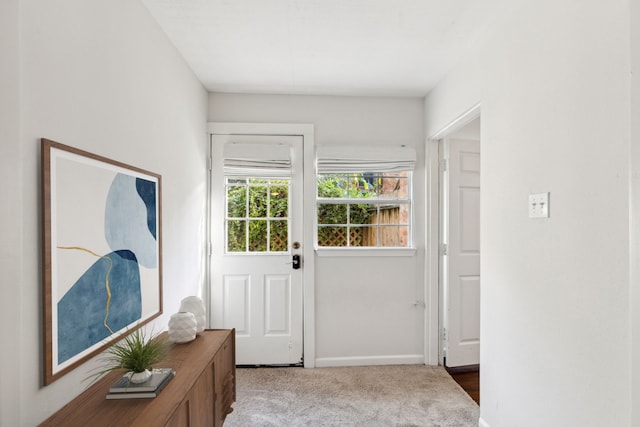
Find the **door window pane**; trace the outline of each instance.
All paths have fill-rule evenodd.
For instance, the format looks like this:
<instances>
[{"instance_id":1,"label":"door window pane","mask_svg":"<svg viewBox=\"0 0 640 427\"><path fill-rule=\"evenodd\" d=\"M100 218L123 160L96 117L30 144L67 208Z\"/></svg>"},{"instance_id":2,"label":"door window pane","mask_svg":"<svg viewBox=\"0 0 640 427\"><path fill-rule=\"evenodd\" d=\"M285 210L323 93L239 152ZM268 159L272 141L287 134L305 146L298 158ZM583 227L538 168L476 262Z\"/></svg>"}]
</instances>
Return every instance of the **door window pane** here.
<instances>
[{"instance_id":1,"label":"door window pane","mask_svg":"<svg viewBox=\"0 0 640 427\"><path fill-rule=\"evenodd\" d=\"M249 217L254 218L263 218L267 216L267 206L268 202L267 195L267 186L249 186Z\"/></svg>"},{"instance_id":2,"label":"door window pane","mask_svg":"<svg viewBox=\"0 0 640 427\"><path fill-rule=\"evenodd\" d=\"M227 220L227 252L246 252L246 221L242 220Z\"/></svg>"},{"instance_id":3,"label":"door window pane","mask_svg":"<svg viewBox=\"0 0 640 427\"><path fill-rule=\"evenodd\" d=\"M271 186L270 189L270 218L283 218L288 216L288 201L289 195L287 186Z\"/></svg>"},{"instance_id":4,"label":"door window pane","mask_svg":"<svg viewBox=\"0 0 640 427\"><path fill-rule=\"evenodd\" d=\"M227 216L231 218L244 218L246 215L246 186L228 186L227 189Z\"/></svg>"},{"instance_id":5,"label":"door window pane","mask_svg":"<svg viewBox=\"0 0 640 427\"><path fill-rule=\"evenodd\" d=\"M270 222L270 233L269 237L270 245L270 252L286 252L288 247L288 220L274 220Z\"/></svg>"},{"instance_id":6,"label":"door window pane","mask_svg":"<svg viewBox=\"0 0 640 427\"><path fill-rule=\"evenodd\" d=\"M289 204L290 183L288 179L251 178L247 179L239 179L226 177L226 219L227 240L226 253L233 253L246 252L280 253L289 251Z\"/></svg>"},{"instance_id":7,"label":"door window pane","mask_svg":"<svg viewBox=\"0 0 640 427\"><path fill-rule=\"evenodd\" d=\"M249 252L265 252L267 249L267 220L249 220Z\"/></svg>"}]
</instances>

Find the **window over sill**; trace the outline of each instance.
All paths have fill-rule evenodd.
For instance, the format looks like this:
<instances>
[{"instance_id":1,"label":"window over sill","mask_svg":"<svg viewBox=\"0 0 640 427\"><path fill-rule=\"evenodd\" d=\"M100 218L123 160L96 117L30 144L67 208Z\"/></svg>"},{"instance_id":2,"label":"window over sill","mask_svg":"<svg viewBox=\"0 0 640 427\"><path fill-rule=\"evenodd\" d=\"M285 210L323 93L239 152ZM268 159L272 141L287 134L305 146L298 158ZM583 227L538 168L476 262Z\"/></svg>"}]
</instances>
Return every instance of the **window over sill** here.
<instances>
[{"instance_id":1,"label":"window over sill","mask_svg":"<svg viewBox=\"0 0 640 427\"><path fill-rule=\"evenodd\" d=\"M392 146L344 146L318 146L316 154L316 188L315 245L317 252L338 253L345 254L344 249L354 250L358 254L372 253L377 254L387 250L407 249L413 247L412 236L413 225L412 210L412 174L416 160L415 150L405 146L396 147Z\"/></svg>"},{"instance_id":2,"label":"window over sill","mask_svg":"<svg viewBox=\"0 0 640 427\"><path fill-rule=\"evenodd\" d=\"M317 179L316 212L316 239L315 244L319 248L411 248L412 211L411 194L411 171L400 172L380 173L320 174Z\"/></svg>"}]
</instances>

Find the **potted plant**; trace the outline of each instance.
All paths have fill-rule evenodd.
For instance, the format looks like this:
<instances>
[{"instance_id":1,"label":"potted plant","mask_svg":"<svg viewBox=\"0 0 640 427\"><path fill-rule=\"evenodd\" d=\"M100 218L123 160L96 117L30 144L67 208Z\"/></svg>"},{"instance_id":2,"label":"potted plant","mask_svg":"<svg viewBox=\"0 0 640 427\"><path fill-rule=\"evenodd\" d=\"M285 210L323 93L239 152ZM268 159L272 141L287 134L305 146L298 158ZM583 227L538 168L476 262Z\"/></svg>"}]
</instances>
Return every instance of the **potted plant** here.
<instances>
[{"instance_id":1,"label":"potted plant","mask_svg":"<svg viewBox=\"0 0 640 427\"><path fill-rule=\"evenodd\" d=\"M160 362L167 354L170 344L166 339L161 338L156 334L151 334L148 338L142 328L138 328L123 339L106 350L105 363L96 375L96 377L111 371L119 369L123 369L129 373L129 378L132 383L140 383L146 381L151 375L151 370L152 366Z\"/></svg>"}]
</instances>

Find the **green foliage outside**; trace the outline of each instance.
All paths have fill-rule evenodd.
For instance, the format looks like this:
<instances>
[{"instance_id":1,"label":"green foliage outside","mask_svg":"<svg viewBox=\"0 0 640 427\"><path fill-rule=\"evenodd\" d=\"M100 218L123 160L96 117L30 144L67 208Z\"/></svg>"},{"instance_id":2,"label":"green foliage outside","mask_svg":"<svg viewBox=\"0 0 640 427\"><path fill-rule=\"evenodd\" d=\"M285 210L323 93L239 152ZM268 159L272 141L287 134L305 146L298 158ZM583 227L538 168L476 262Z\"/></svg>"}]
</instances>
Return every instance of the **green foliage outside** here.
<instances>
[{"instance_id":1,"label":"green foliage outside","mask_svg":"<svg viewBox=\"0 0 640 427\"><path fill-rule=\"evenodd\" d=\"M258 185L247 185L247 180L234 180L227 188L227 216L231 219L227 221L228 230L227 251L232 252L266 252L268 247L271 252L279 252L286 251L288 247L288 181L284 180L250 179L249 183ZM247 249L247 230L249 234ZM268 231L270 227L270 240Z\"/></svg>"},{"instance_id":2,"label":"green foliage outside","mask_svg":"<svg viewBox=\"0 0 640 427\"><path fill-rule=\"evenodd\" d=\"M288 250L288 180L250 179L229 180L227 188L227 251L232 252L283 252ZM318 242L319 246L347 246L346 238L346 225L369 224L376 210L375 205L367 203L356 204L344 201L337 203L318 203L318 223ZM377 197L381 191L383 178L379 175L358 173L341 175L335 174L319 175L317 182L317 198L336 199L364 199Z\"/></svg>"},{"instance_id":3,"label":"green foliage outside","mask_svg":"<svg viewBox=\"0 0 640 427\"><path fill-rule=\"evenodd\" d=\"M351 175L321 175L317 181L318 198L353 198L355 199L376 197L381 181L380 177L365 179L364 174L355 174ZM346 203L335 204L331 203L320 203L318 206L318 224L347 224L347 222L354 224L368 224L369 220L373 213L371 204L349 204L348 210ZM347 221L347 212L349 211L349 221Z\"/></svg>"},{"instance_id":4,"label":"green foliage outside","mask_svg":"<svg viewBox=\"0 0 640 427\"><path fill-rule=\"evenodd\" d=\"M317 237L319 246L335 246L339 247L352 246L360 246L361 242L360 227L352 226L358 224L369 224L376 210L375 205L365 203L359 204L341 202L339 203L318 203L317 209L318 223ZM382 183L381 177L372 175L361 174L340 175L334 174L320 175L317 181L317 198L338 199L362 199L373 198L377 196ZM350 228L345 226L350 223ZM348 232L349 228L352 233Z\"/></svg>"}]
</instances>

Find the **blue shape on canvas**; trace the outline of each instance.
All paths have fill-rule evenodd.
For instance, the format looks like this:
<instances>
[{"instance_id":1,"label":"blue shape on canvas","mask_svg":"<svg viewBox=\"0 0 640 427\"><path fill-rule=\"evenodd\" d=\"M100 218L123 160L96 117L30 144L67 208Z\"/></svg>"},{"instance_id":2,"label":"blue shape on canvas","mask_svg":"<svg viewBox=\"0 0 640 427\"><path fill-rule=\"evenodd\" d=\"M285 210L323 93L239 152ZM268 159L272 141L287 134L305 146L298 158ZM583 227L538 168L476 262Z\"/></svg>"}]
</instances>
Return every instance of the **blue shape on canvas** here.
<instances>
[{"instance_id":1,"label":"blue shape on canvas","mask_svg":"<svg viewBox=\"0 0 640 427\"><path fill-rule=\"evenodd\" d=\"M156 229L155 183L131 176L117 173L109 190L107 197L105 209L105 236L111 250L128 249L134 253L140 265L147 268L156 268L158 264Z\"/></svg>"},{"instance_id":2,"label":"blue shape on canvas","mask_svg":"<svg viewBox=\"0 0 640 427\"><path fill-rule=\"evenodd\" d=\"M147 224L149 232L151 233L154 239L157 239L156 234L156 184L157 183L140 178L136 178L136 189L140 197L143 201L147 209Z\"/></svg>"},{"instance_id":3,"label":"blue shape on canvas","mask_svg":"<svg viewBox=\"0 0 640 427\"><path fill-rule=\"evenodd\" d=\"M99 259L79 278L73 286L58 302L58 363L62 363L111 335L113 331L118 331L141 319L141 291L139 266L135 254L128 250L117 250ZM107 278L111 296L110 301L107 289Z\"/></svg>"}]
</instances>

